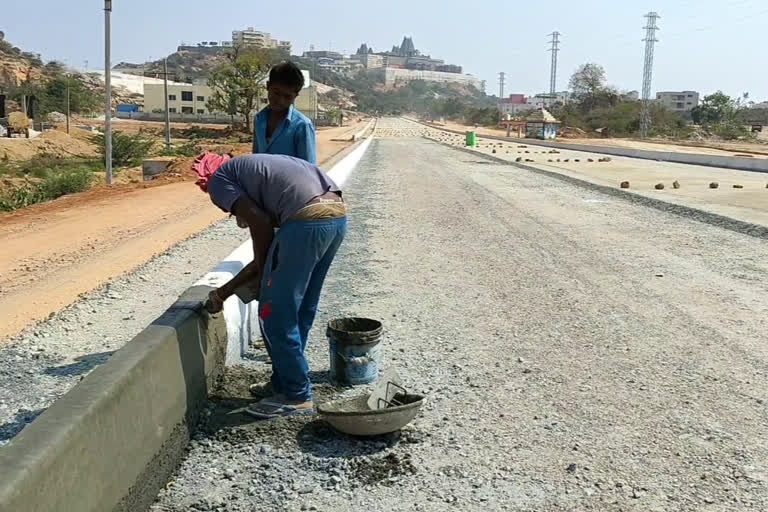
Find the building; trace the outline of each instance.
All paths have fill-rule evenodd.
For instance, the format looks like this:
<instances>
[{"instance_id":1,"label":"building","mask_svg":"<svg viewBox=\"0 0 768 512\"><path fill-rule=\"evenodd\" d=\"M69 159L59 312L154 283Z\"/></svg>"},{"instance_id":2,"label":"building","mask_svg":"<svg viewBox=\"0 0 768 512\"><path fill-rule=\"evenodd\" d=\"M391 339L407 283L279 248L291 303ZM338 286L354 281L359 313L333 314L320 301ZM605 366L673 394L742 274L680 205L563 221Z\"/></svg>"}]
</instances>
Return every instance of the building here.
<instances>
[{"instance_id":1,"label":"building","mask_svg":"<svg viewBox=\"0 0 768 512\"><path fill-rule=\"evenodd\" d=\"M570 102L570 93L567 91L556 92L554 96L547 93L541 93L531 97L527 97L523 94L510 94L508 98L502 99L498 104L498 109L502 117L507 114L514 116L535 110L539 110L548 108L557 103L564 104Z\"/></svg>"},{"instance_id":2,"label":"building","mask_svg":"<svg viewBox=\"0 0 768 512\"><path fill-rule=\"evenodd\" d=\"M625 101L639 101L640 97L640 93L636 90L631 90L633 91L627 91L621 94L622 99Z\"/></svg>"},{"instance_id":3,"label":"building","mask_svg":"<svg viewBox=\"0 0 768 512\"><path fill-rule=\"evenodd\" d=\"M385 85L390 86L398 85L417 80L442 83L453 83L471 86L481 90L482 85L481 80L472 75L432 71L425 71L386 67L384 71Z\"/></svg>"},{"instance_id":4,"label":"building","mask_svg":"<svg viewBox=\"0 0 768 512\"><path fill-rule=\"evenodd\" d=\"M656 93L656 101L673 111L680 112L690 112L694 107L698 106L699 100L699 93L695 91L664 91Z\"/></svg>"},{"instance_id":5,"label":"building","mask_svg":"<svg viewBox=\"0 0 768 512\"><path fill-rule=\"evenodd\" d=\"M342 54L337 52L325 50L312 50L308 51L304 51L302 57L305 58L314 60L326 58L325 59L339 60L345 58Z\"/></svg>"},{"instance_id":6,"label":"building","mask_svg":"<svg viewBox=\"0 0 768 512\"><path fill-rule=\"evenodd\" d=\"M557 92L553 96L548 93L544 93L536 94L535 96L527 98L526 102L531 109L537 109L548 108L558 103L565 104L569 102L570 98L570 93L567 91L563 91Z\"/></svg>"},{"instance_id":7,"label":"building","mask_svg":"<svg viewBox=\"0 0 768 512\"><path fill-rule=\"evenodd\" d=\"M362 64L358 60L347 58L334 59L321 57L321 58L316 59L317 67L323 69L342 74L348 74L361 68Z\"/></svg>"},{"instance_id":8,"label":"building","mask_svg":"<svg viewBox=\"0 0 768 512\"><path fill-rule=\"evenodd\" d=\"M198 82L193 84L186 84L168 83L168 106L170 114L181 115L181 114L198 116L221 115L225 113L209 111L206 104L214 90L205 83ZM317 90L311 80L309 71L302 70L305 80L305 84L295 102L295 106L310 118L315 119L318 111ZM144 113L150 113L165 112L164 95L164 87L162 83L145 83L144 88ZM267 104L266 88L263 88L263 94L254 110L259 110Z\"/></svg>"},{"instance_id":9,"label":"building","mask_svg":"<svg viewBox=\"0 0 768 512\"><path fill-rule=\"evenodd\" d=\"M530 138L545 139L552 139L556 138L560 122L545 109L541 108L527 117L526 118L526 137Z\"/></svg>"},{"instance_id":10,"label":"building","mask_svg":"<svg viewBox=\"0 0 768 512\"><path fill-rule=\"evenodd\" d=\"M498 109L502 117L508 114L512 116L535 109L535 107L528 103L526 96L523 94L510 94L509 97L501 99L498 104Z\"/></svg>"},{"instance_id":11,"label":"building","mask_svg":"<svg viewBox=\"0 0 768 512\"><path fill-rule=\"evenodd\" d=\"M236 30L232 32L232 45L239 46L250 46L258 48L268 48L281 49L290 53L292 48L291 42L272 38L271 33L255 30L252 26L245 30Z\"/></svg>"},{"instance_id":12,"label":"building","mask_svg":"<svg viewBox=\"0 0 768 512\"><path fill-rule=\"evenodd\" d=\"M206 104L213 90L207 85L197 84L174 84L168 83L168 106L170 114L184 114L207 115L212 113L207 108ZM144 112L155 113L165 111L164 88L162 81L158 83L144 83Z\"/></svg>"},{"instance_id":13,"label":"building","mask_svg":"<svg viewBox=\"0 0 768 512\"><path fill-rule=\"evenodd\" d=\"M379 69L384 67L384 56L376 54L370 53L364 54L357 54L349 57L353 60L360 62L363 68L368 69Z\"/></svg>"}]
</instances>

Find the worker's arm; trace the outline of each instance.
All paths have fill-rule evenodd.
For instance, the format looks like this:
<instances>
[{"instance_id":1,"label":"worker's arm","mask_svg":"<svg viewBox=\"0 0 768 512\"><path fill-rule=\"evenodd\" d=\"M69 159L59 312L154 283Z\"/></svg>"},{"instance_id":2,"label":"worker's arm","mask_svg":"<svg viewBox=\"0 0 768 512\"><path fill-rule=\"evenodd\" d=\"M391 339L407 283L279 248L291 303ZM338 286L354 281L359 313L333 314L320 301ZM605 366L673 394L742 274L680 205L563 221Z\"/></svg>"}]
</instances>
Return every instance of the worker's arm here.
<instances>
[{"instance_id":1,"label":"worker's arm","mask_svg":"<svg viewBox=\"0 0 768 512\"><path fill-rule=\"evenodd\" d=\"M316 153L315 130L313 125L310 121L302 124L296 130L294 141L297 149L297 153L295 156L313 164L317 164Z\"/></svg>"},{"instance_id":2,"label":"worker's arm","mask_svg":"<svg viewBox=\"0 0 768 512\"><path fill-rule=\"evenodd\" d=\"M258 132L258 115L255 115L253 121L254 132L253 135L253 154L263 152L259 149L258 138L257 134Z\"/></svg>"},{"instance_id":3,"label":"worker's arm","mask_svg":"<svg viewBox=\"0 0 768 512\"><path fill-rule=\"evenodd\" d=\"M222 302L233 294L236 289L245 284L261 278L269 249L272 242L274 233L271 218L246 196L242 196L232 205L232 213L247 222L250 230L253 245L254 259L227 283L218 289L218 295Z\"/></svg>"}]
</instances>

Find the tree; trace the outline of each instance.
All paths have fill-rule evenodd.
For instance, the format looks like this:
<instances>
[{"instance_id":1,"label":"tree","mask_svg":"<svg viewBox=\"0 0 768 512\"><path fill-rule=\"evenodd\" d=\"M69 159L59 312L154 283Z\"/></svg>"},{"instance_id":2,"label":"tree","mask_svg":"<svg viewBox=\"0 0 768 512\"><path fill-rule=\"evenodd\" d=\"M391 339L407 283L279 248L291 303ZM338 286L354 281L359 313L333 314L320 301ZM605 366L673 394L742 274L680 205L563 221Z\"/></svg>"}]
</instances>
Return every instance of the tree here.
<instances>
[{"instance_id":1,"label":"tree","mask_svg":"<svg viewBox=\"0 0 768 512\"><path fill-rule=\"evenodd\" d=\"M696 124L703 125L729 124L734 121L738 112L740 107L739 102L733 99L721 91L720 91L704 97L702 103L692 109L691 114L693 119Z\"/></svg>"},{"instance_id":2,"label":"tree","mask_svg":"<svg viewBox=\"0 0 768 512\"><path fill-rule=\"evenodd\" d=\"M211 111L225 112L231 116L239 114L244 116L247 130L250 131L251 117L254 111L258 106L263 93L267 76L271 67L276 61L278 54L264 49L247 48L237 47L227 54L226 59L214 69L208 79L208 85L212 88L213 92L207 103L207 108Z\"/></svg>"},{"instance_id":3,"label":"tree","mask_svg":"<svg viewBox=\"0 0 768 512\"><path fill-rule=\"evenodd\" d=\"M55 111L65 113L67 104L67 88L69 88L70 106L70 111L74 113L91 112L100 107L104 97L96 94L86 86L81 75L77 74L68 76L60 72L55 72L39 89L40 113L45 114Z\"/></svg>"},{"instance_id":4,"label":"tree","mask_svg":"<svg viewBox=\"0 0 768 512\"><path fill-rule=\"evenodd\" d=\"M746 109L745 104L748 98L747 94L737 99L733 99L721 91L704 97L702 103L693 109L691 113L693 120L697 124L710 127L714 133L726 139L736 139L751 136L750 132L743 126Z\"/></svg>"},{"instance_id":5,"label":"tree","mask_svg":"<svg viewBox=\"0 0 768 512\"><path fill-rule=\"evenodd\" d=\"M578 68L573 74L570 79L569 86L576 100L581 104L585 111L590 111L596 107L598 98L606 89L605 84L606 80L604 68L598 64L592 63L585 63Z\"/></svg>"}]
</instances>

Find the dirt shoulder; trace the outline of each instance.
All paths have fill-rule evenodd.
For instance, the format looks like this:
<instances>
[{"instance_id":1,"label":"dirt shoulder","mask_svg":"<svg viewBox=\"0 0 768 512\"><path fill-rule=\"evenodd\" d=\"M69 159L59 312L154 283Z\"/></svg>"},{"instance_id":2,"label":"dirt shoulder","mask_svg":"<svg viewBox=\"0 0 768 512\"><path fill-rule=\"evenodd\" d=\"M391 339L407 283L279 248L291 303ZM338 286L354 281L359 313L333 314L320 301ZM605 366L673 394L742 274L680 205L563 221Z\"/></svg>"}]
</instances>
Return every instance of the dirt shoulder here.
<instances>
[{"instance_id":1,"label":"dirt shoulder","mask_svg":"<svg viewBox=\"0 0 768 512\"><path fill-rule=\"evenodd\" d=\"M193 184L193 177L179 169L178 176L146 183L127 183L110 187L99 185L84 193L71 195L13 212L0 214L0 310L0 346L4 339L21 331L26 325L40 320L71 303L80 295L126 272L226 216ZM321 163L328 161L352 143L330 140L343 137L361 127L356 125L319 130L317 134L318 159ZM248 151L247 144L240 144L237 149L243 153ZM184 168L185 160L178 165Z\"/></svg>"}]
</instances>

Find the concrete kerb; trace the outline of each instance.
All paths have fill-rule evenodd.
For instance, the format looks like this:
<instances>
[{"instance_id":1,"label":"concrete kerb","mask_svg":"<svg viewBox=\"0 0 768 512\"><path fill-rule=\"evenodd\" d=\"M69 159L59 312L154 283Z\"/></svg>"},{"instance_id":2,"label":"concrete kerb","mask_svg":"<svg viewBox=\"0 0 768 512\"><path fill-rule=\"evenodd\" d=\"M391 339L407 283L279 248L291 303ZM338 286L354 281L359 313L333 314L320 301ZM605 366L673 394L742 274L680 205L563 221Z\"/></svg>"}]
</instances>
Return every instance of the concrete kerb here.
<instances>
[{"instance_id":1,"label":"concrete kerb","mask_svg":"<svg viewBox=\"0 0 768 512\"><path fill-rule=\"evenodd\" d=\"M763 173L768 173L768 158L748 158L731 156L711 155L696 153L684 153L660 151L642 150L630 148L613 147L593 145L572 144L534 139L521 139L481 134L477 135L482 138L507 142L590 153L595 153L658 161L723 168ZM416 120L405 118L411 121L433 129L461 135L465 134L461 131L438 127Z\"/></svg>"},{"instance_id":2,"label":"concrete kerb","mask_svg":"<svg viewBox=\"0 0 768 512\"><path fill-rule=\"evenodd\" d=\"M248 342L257 305L245 306L236 299L228 301L221 315L208 315L201 307L211 289L204 278L189 289L162 315L45 411L0 451L0 511L45 512L136 512L147 510L180 462L202 405L225 365L231 338L237 348ZM253 258L249 242L237 249L208 275L209 281L231 275ZM371 142L369 137L357 145L329 171L334 180L342 185Z\"/></svg>"},{"instance_id":3,"label":"concrete kerb","mask_svg":"<svg viewBox=\"0 0 768 512\"><path fill-rule=\"evenodd\" d=\"M352 140L355 141L359 140L371 127L375 120L376 119L371 119L366 125L363 129L357 132L352 136Z\"/></svg>"},{"instance_id":4,"label":"concrete kerb","mask_svg":"<svg viewBox=\"0 0 768 512\"><path fill-rule=\"evenodd\" d=\"M206 287L193 287L186 291L173 306L32 422L0 452L0 510L47 512L76 511L80 512L127 511L146 510L179 463L202 404L223 365L226 335L223 316L208 316L199 306L210 289Z\"/></svg>"},{"instance_id":5,"label":"concrete kerb","mask_svg":"<svg viewBox=\"0 0 768 512\"><path fill-rule=\"evenodd\" d=\"M548 170L513 162L471 149L453 146L424 136L426 139L449 148L464 152L496 162L516 167L547 176L635 203L678 215L757 238L768 239L768 226L746 222L712 212L644 196L633 192L622 189L594 183L590 181Z\"/></svg>"}]
</instances>

